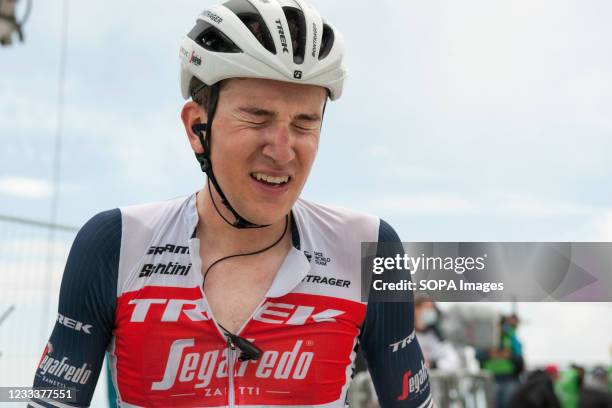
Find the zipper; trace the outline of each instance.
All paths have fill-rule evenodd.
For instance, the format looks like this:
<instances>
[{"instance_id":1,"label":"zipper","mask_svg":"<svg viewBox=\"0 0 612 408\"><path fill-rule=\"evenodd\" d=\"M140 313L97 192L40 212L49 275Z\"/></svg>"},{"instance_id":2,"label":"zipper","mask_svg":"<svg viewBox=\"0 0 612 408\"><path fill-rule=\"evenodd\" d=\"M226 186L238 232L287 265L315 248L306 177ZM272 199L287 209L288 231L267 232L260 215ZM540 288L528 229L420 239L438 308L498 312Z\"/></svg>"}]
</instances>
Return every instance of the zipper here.
<instances>
[{"instance_id":1,"label":"zipper","mask_svg":"<svg viewBox=\"0 0 612 408\"><path fill-rule=\"evenodd\" d=\"M237 358L236 353L236 347L231 338L232 337L226 336L229 349L228 350L228 370L229 388L228 399L229 407L235 407L234 371L234 366ZM264 303L269 299L266 295L256 307L251 315L243 324L234 335L239 336L241 332L242 332L251 321L255 315L259 310ZM215 324L218 328L221 333L222 331L218 325L215 320ZM213 319L214 322L214 316Z\"/></svg>"},{"instance_id":2,"label":"zipper","mask_svg":"<svg viewBox=\"0 0 612 408\"><path fill-rule=\"evenodd\" d=\"M228 399L228 407L235 407L234 381L234 368L236 347L231 338L232 337L227 336L228 350L228 378L229 382Z\"/></svg>"},{"instance_id":3,"label":"zipper","mask_svg":"<svg viewBox=\"0 0 612 408\"><path fill-rule=\"evenodd\" d=\"M226 340L228 348L228 405L230 407L235 407L234 372L234 366L237 359L236 345L235 345L230 337L226 335L217 322L208 303L201 284L199 286L202 297L205 303L206 308L211 320L222 338ZM245 321L235 335L239 336L262 306L268 299L267 295L260 302L254 310L250 317Z\"/></svg>"},{"instance_id":4,"label":"zipper","mask_svg":"<svg viewBox=\"0 0 612 408\"><path fill-rule=\"evenodd\" d=\"M198 282L198 286L208 314L221 337L226 340L228 348L228 383L229 387L228 392L228 407L235 407L234 372L234 365L237 359L236 352L236 346L233 342L230 337L226 335L217 322L204 292L202 280L202 275L200 272ZM264 303L268 300L267 292L253 311L251 315L243 324L235 334L237 337L244 330ZM199 240L197 240L198 245L194 245L194 249L190 244L190 253L193 265L200 268L196 268L201 270L201 260L199 254Z\"/></svg>"}]
</instances>

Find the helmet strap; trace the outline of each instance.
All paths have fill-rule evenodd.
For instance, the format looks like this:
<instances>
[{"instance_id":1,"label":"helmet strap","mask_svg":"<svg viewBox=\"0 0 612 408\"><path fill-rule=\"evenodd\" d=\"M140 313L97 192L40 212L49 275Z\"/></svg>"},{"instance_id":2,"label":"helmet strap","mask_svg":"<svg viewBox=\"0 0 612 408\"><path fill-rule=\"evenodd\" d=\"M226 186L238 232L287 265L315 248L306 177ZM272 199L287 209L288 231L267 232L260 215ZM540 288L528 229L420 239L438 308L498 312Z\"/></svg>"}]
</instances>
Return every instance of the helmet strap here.
<instances>
[{"instance_id":1,"label":"helmet strap","mask_svg":"<svg viewBox=\"0 0 612 408\"><path fill-rule=\"evenodd\" d=\"M212 125L218 102L220 90L220 83L216 83L211 86L210 96L208 103L207 124L194 125L192 129L198 136L201 143L204 149L204 153L196 153L195 155L203 172L206 173L209 180L208 190L215 209L221 218L229 225L238 229L251 229L268 227L270 225L261 225L250 222L239 214L228 201L215 176L213 169L211 158ZM224 217L217 206L210 187L211 183L221 199L222 204L230 211L235 218L234 223Z\"/></svg>"}]
</instances>

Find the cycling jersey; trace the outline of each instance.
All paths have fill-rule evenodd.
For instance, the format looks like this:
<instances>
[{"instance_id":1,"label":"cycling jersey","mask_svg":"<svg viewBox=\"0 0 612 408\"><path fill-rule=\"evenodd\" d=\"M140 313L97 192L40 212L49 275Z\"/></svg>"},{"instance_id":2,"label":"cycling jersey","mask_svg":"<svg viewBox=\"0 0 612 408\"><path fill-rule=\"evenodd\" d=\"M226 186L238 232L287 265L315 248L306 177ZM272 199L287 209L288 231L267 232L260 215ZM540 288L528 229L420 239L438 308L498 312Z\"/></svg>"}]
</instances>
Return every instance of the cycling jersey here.
<instances>
[{"instance_id":1,"label":"cycling jersey","mask_svg":"<svg viewBox=\"0 0 612 408\"><path fill-rule=\"evenodd\" d=\"M264 352L257 361L238 361L239 350L232 349L213 317L203 292L199 240L194 236L198 220L195 195L169 201L113 210L96 215L79 231L71 250L62 281L57 322L39 364L35 378L35 387L68 387L77 389L78 406L87 406L90 402L106 350L108 354L118 404L125 407L174 406L258 406L333 407L344 406L357 348L362 347L382 407L432 407L428 376L414 332L412 303L369 303L361 301L360 242L400 241L388 224L378 218L298 200L292 211L292 246L264 298L237 334L251 341ZM57 402L33 400L31 406L65 406Z\"/></svg>"}]
</instances>

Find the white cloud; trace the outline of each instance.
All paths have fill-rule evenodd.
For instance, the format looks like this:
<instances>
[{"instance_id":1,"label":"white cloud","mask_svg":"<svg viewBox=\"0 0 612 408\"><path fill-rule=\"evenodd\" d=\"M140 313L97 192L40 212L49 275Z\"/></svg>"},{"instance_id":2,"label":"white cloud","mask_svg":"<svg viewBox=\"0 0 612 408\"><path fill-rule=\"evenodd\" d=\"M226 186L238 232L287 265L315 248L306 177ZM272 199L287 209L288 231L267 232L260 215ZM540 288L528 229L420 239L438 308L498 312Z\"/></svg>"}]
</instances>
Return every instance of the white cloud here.
<instances>
[{"instance_id":1,"label":"white cloud","mask_svg":"<svg viewBox=\"0 0 612 408\"><path fill-rule=\"evenodd\" d=\"M170 182L189 173L178 171L187 159L189 168L197 169L195 163L176 107L170 108L161 107L143 115L132 115L123 111L103 110L72 105L67 108L66 116L70 121L70 133L76 137L83 134L96 138L96 142L109 146L125 180L140 185L156 186Z\"/></svg>"},{"instance_id":2,"label":"white cloud","mask_svg":"<svg viewBox=\"0 0 612 408\"><path fill-rule=\"evenodd\" d=\"M407 213L461 213L471 211L475 208L473 204L464 198L447 194L419 194L415 195L391 195L378 197L372 200L370 205L373 209L384 212Z\"/></svg>"},{"instance_id":3,"label":"white cloud","mask_svg":"<svg viewBox=\"0 0 612 408\"><path fill-rule=\"evenodd\" d=\"M48 91L49 86L45 87L44 78L28 78L27 81L16 75L0 78L0 90L3 96L0 100L0 120L2 131L8 133L19 131L27 131L45 134L53 134L56 128L57 105L54 93L46 93L40 90ZM20 140L13 140L12 143L20 143Z\"/></svg>"},{"instance_id":4,"label":"white cloud","mask_svg":"<svg viewBox=\"0 0 612 408\"><path fill-rule=\"evenodd\" d=\"M596 207L575 203L570 203L543 201L536 198L522 195L513 194L509 195L505 195L500 198L500 202L496 209L498 211L505 212L517 215L540 216L561 216L585 214L585 215L592 214L596 211Z\"/></svg>"},{"instance_id":5,"label":"white cloud","mask_svg":"<svg viewBox=\"0 0 612 408\"><path fill-rule=\"evenodd\" d=\"M378 144L372 144L367 146L364 150L366 155L371 156L378 159L390 159L394 157L393 152L390 147L385 146Z\"/></svg>"},{"instance_id":6,"label":"white cloud","mask_svg":"<svg viewBox=\"0 0 612 408\"><path fill-rule=\"evenodd\" d=\"M518 194L485 194L477 196L471 194L470 199L458 195L454 195L441 192L435 193L385 195L369 200L371 208L380 211L387 211L395 213L462 213L495 214L505 216L509 215L533 217L555 217L581 215L597 217L601 229L609 229L610 238L612 239L612 211L604 217L597 216L602 212L600 208L579 203L550 201L531 196Z\"/></svg>"},{"instance_id":7,"label":"white cloud","mask_svg":"<svg viewBox=\"0 0 612 408\"><path fill-rule=\"evenodd\" d=\"M612 242L612 209L603 214L595 220L595 227L598 232L596 235L596 239L606 242Z\"/></svg>"},{"instance_id":8,"label":"white cloud","mask_svg":"<svg viewBox=\"0 0 612 408\"><path fill-rule=\"evenodd\" d=\"M520 315L524 320L519 332L519 337L523 342L525 356L527 364L532 367L551 363L566 364L575 363L588 365L595 364L603 364L607 361L612 335L612 326L598 323L607 321L612 310L610 304L602 303L518 303ZM584 347L584 343L580 340L588 338L588 347ZM562 330L570 325L572 330ZM554 342L550 341L551 336L555 338Z\"/></svg>"},{"instance_id":9,"label":"white cloud","mask_svg":"<svg viewBox=\"0 0 612 408\"><path fill-rule=\"evenodd\" d=\"M389 177L406 182L435 182L444 181L448 175L441 171L438 166L433 166L428 163L420 163L413 160L407 160L407 153L401 149L391 147L391 144L371 144L364 147L362 150L364 157L371 159L375 161L374 171L378 174L384 177Z\"/></svg>"},{"instance_id":10,"label":"white cloud","mask_svg":"<svg viewBox=\"0 0 612 408\"><path fill-rule=\"evenodd\" d=\"M66 145L81 145L85 148L90 148L91 144L105 147L110 146L114 159L121 167L121 173L127 176L129 181L144 184L158 185L161 179L167 183L177 176L166 171L158 171L153 178L146 176L151 174L152 168L164 168L166 163L182 163L186 157L191 158L189 145L181 124L177 105L170 107L157 105L145 114L134 114L119 107L108 109L102 109L77 103L70 103L65 106L64 119L63 140ZM30 132L40 139L41 145L49 147L56 130L55 105L52 95L47 98L21 94L10 86L2 87L7 83L0 80L0 89L6 88L10 97L5 100L0 99L0 130L8 132ZM45 181L14 177L0 179L0 192L21 197L38 198L50 195L52 188ZM32 151L32 145L21 138L17 138L8 146L15 150ZM62 182L62 191L78 189L80 187ZM87 142L83 142L83 135L87 135ZM64 164L70 157L63 157Z\"/></svg>"},{"instance_id":11,"label":"white cloud","mask_svg":"<svg viewBox=\"0 0 612 408\"><path fill-rule=\"evenodd\" d=\"M21 177L13 177L9 176L0 179L0 194L4 194L24 198L45 198L50 196L53 190L51 183L45 180L36 179Z\"/></svg>"}]
</instances>

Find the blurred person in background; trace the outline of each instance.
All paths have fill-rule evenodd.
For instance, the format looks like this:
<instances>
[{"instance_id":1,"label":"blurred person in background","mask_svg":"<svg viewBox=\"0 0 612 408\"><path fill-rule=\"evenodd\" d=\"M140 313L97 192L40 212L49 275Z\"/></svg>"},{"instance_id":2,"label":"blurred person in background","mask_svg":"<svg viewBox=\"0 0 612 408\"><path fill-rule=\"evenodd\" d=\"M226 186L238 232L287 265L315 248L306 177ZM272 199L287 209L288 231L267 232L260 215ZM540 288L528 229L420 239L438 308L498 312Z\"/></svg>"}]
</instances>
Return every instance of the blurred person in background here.
<instances>
[{"instance_id":1,"label":"blurred person in background","mask_svg":"<svg viewBox=\"0 0 612 408\"><path fill-rule=\"evenodd\" d=\"M418 340L429 368L437 369L445 371L455 371L462 368L462 364L461 359L457 351L451 342L445 340L439 329L439 325L441 318L441 313L432 300L426 297L417 297L415 300L415 322L416 336Z\"/></svg>"},{"instance_id":2,"label":"blurred person in background","mask_svg":"<svg viewBox=\"0 0 612 408\"><path fill-rule=\"evenodd\" d=\"M568 369L561 371L558 379L555 384L555 392L559 399L562 408L576 408L578 407L580 391L582 384L583 368L573 365L568 368Z\"/></svg>"},{"instance_id":3,"label":"blurred person in background","mask_svg":"<svg viewBox=\"0 0 612 408\"><path fill-rule=\"evenodd\" d=\"M605 367L601 366L595 366L585 381L586 386L595 389L602 391L609 392L609 374Z\"/></svg>"},{"instance_id":4,"label":"blurred person in background","mask_svg":"<svg viewBox=\"0 0 612 408\"><path fill-rule=\"evenodd\" d=\"M562 408L559 400L555 393L554 382L558 380L559 374L557 367L553 365L549 365L543 370L536 370L528 375L524 383L520 385L512 396L508 404L508 408Z\"/></svg>"},{"instance_id":5,"label":"blurred person in background","mask_svg":"<svg viewBox=\"0 0 612 408\"><path fill-rule=\"evenodd\" d=\"M595 367L587 377L585 370L578 367L579 379L579 389L578 408L612 408L612 397L608 391L608 374L604 367Z\"/></svg>"},{"instance_id":6,"label":"blurred person in background","mask_svg":"<svg viewBox=\"0 0 612 408\"><path fill-rule=\"evenodd\" d=\"M524 361L522 351L522 345L516 334L519 322L518 316L514 314L502 317L500 322L501 326L499 347L486 350L477 350L476 356L479 361L482 368L492 373L494 376L496 384L496 408L505 408L519 385L519 376L523 370L524 366Z\"/></svg>"}]
</instances>

